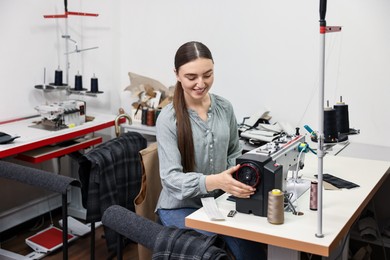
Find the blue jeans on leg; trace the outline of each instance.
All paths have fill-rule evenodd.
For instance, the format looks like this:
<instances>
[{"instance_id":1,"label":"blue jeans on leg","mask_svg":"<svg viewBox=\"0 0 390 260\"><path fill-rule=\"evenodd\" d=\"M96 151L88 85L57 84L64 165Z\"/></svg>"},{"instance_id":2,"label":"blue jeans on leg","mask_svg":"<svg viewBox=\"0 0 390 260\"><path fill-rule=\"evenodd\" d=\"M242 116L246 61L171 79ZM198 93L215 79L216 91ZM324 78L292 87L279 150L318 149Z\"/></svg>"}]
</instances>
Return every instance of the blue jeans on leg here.
<instances>
[{"instance_id":1,"label":"blue jeans on leg","mask_svg":"<svg viewBox=\"0 0 390 260\"><path fill-rule=\"evenodd\" d=\"M246 260L257 259L261 260L267 258L263 245L259 243L247 240L224 235L220 235L223 239L230 250L235 257L236 260ZM185 226L185 217L197 210L196 208L181 208L179 209L159 209L157 212L159 216L161 223L165 226L175 226L179 228L189 228ZM207 235L214 235L214 233L209 232L201 230L195 230L201 233Z\"/></svg>"}]
</instances>

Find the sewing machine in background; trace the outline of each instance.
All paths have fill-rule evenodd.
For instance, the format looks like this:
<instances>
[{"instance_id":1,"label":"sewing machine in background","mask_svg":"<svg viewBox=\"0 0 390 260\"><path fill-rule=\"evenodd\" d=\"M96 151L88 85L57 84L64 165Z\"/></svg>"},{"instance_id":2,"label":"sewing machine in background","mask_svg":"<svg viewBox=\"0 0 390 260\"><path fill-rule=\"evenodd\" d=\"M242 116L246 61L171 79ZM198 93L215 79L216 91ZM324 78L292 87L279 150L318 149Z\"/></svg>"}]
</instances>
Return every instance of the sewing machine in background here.
<instances>
[{"instance_id":1,"label":"sewing machine in background","mask_svg":"<svg viewBox=\"0 0 390 260\"><path fill-rule=\"evenodd\" d=\"M296 174L299 169L303 168L304 164L304 155L305 149L301 149L305 144L305 136L301 135L292 136L284 135L275 140L248 152L237 158L236 163L242 165L234 175L236 179L246 184L256 188L256 192L249 198L244 199L240 198L235 198L237 211L247 213L252 213L259 216L267 216L268 196L268 192L274 189L279 189L283 191L287 194L293 193L293 197L297 198L310 187L310 182L300 182L304 185L298 185L295 178L291 181L287 179L288 172L291 170Z\"/></svg>"},{"instance_id":2,"label":"sewing machine in background","mask_svg":"<svg viewBox=\"0 0 390 260\"><path fill-rule=\"evenodd\" d=\"M42 118L42 120L35 125L30 127L35 127L53 131L76 126L80 125L86 122L86 102L79 100L69 100L47 105L40 105L34 108L38 111Z\"/></svg>"}]
</instances>

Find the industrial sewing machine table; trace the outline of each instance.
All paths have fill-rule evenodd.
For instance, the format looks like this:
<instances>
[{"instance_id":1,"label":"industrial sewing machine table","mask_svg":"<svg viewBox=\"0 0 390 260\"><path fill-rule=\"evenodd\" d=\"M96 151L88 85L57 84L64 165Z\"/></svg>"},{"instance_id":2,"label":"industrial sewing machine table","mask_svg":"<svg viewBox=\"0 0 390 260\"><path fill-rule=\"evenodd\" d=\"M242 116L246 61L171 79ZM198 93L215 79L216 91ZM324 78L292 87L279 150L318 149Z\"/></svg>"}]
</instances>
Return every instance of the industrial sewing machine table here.
<instances>
[{"instance_id":1,"label":"industrial sewing machine table","mask_svg":"<svg viewBox=\"0 0 390 260\"><path fill-rule=\"evenodd\" d=\"M324 238L315 237L317 226L317 211L309 210L310 192L305 192L298 200L299 211L304 213L301 217L285 212L285 224L275 225L268 223L267 218L239 212L232 218L227 218L223 221L213 221L208 218L203 208L198 210L186 218L186 226L188 227L264 243L268 245L268 259L300 259L300 252L306 252L334 259L343 249L344 239L348 239L349 231L355 221L390 173L390 163L386 161L370 160L336 156L325 156L324 161L324 172L332 174L340 178L359 184L359 188L336 190L325 190L323 197L323 224ZM305 160L305 166L301 171L303 177L314 180L314 176L317 172L317 157L312 154L307 154ZM235 203L227 200L228 194L224 194L216 200L219 209L225 217L230 210L235 210ZM348 240L346 240L344 248L348 248Z\"/></svg>"}]
</instances>

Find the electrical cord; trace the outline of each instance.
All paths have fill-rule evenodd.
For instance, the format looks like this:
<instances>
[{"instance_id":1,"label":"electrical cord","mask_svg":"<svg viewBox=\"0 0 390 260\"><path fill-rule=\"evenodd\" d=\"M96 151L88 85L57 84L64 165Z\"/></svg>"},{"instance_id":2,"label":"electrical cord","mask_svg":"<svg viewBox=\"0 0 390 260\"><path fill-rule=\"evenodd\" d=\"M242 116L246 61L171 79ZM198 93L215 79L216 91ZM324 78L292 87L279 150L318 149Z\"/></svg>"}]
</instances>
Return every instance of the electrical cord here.
<instances>
[{"instance_id":1,"label":"electrical cord","mask_svg":"<svg viewBox=\"0 0 390 260\"><path fill-rule=\"evenodd\" d=\"M44 216L41 216L34 226L29 229L29 231L35 231L41 229L43 227L45 219Z\"/></svg>"},{"instance_id":2,"label":"electrical cord","mask_svg":"<svg viewBox=\"0 0 390 260\"><path fill-rule=\"evenodd\" d=\"M297 165L296 163L295 178L293 175L294 185L294 190L295 188L295 183L297 182L298 178L298 174L300 166L301 157L304 152L306 152L306 147L305 149L301 149L298 156ZM308 145L307 146L308 148Z\"/></svg>"}]
</instances>

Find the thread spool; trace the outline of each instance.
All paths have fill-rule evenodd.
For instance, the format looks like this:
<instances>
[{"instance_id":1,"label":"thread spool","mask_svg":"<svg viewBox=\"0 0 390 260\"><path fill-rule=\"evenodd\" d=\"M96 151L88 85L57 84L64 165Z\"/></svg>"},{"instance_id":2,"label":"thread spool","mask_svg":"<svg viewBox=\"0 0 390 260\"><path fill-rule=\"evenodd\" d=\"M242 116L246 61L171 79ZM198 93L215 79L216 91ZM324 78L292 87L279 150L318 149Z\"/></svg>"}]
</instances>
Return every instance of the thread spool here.
<instances>
[{"instance_id":1,"label":"thread spool","mask_svg":"<svg viewBox=\"0 0 390 260\"><path fill-rule=\"evenodd\" d=\"M328 107L324 109L324 138L325 142L333 142L337 140L338 134L337 127L337 123L336 110L332 108L328 106Z\"/></svg>"},{"instance_id":2,"label":"thread spool","mask_svg":"<svg viewBox=\"0 0 390 260\"><path fill-rule=\"evenodd\" d=\"M77 91L79 91L83 90L82 77L82 76L78 74L76 75L75 76L75 88L73 88Z\"/></svg>"},{"instance_id":3,"label":"thread spool","mask_svg":"<svg viewBox=\"0 0 390 260\"><path fill-rule=\"evenodd\" d=\"M147 119L147 113L148 109L147 107L143 107L142 109L141 120L141 124L146 125Z\"/></svg>"},{"instance_id":4,"label":"thread spool","mask_svg":"<svg viewBox=\"0 0 390 260\"><path fill-rule=\"evenodd\" d=\"M63 84L63 73L61 69L60 71L59 67L55 72L55 78L54 85L57 86L62 86Z\"/></svg>"},{"instance_id":5,"label":"thread spool","mask_svg":"<svg viewBox=\"0 0 390 260\"><path fill-rule=\"evenodd\" d=\"M153 108L149 108L147 111L146 125L150 126L154 126L155 124L155 110Z\"/></svg>"},{"instance_id":6,"label":"thread spool","mask_svg":"<svg viewBox=\"0 0 390 260\"><path fill-rule=\"evenodd\" d=\"M98 78L94 77L96 76L94 74L93 77L91 79L90 91L86 92L88 93L92 93L96 94L103 93L103 91L99 91L98 84Z\"/></svg>"},{"instance_id":7,"label":"thread spool","mask_svg":"<svg viewBox=\"0 0 390 260\"><path fill-rule=\"evenodd\" d=\"M282 191L278 189L272 189L274 190L268 192L268 199L267 218L268 222L272 224L283 224L284 222L284 195Z\"/></svg>"},{"instance_id":8,"label":"thread spool","mask_svg":"<svg viewBox=\"0 0 390 260\"><path fill-rule=\"evenodd\" d=\"M336 112L336 119L337 117L336 125L338 133L347 134L349 133L349 118L348 105L347 105L342 101L342 97L340 97L340 101L336 104L335 103L334 108Z\"/></svg>"},{"instance_id":9,"label":"thread spool","mask_svg":"<svg viewBox=\"0 0 390 260\"><path fill-rule=\"evenodd\" d=\"M318 183L316 181L312 181L311 183L310 190L310 210L314 210L315 211L317 210L317 206L318 202L317 201L318 187Z\"/></svg>"},{"instance_id":10,"label":"thread spool","mask_svg":"<svg viewBox=\"0 0 390 260\"><path fill-rule=\"evenodd\" d=\"M94 77L92 78L91 79L91 92L95 93L98 92L98 79Z\"/></svg>"}]
</instances>

